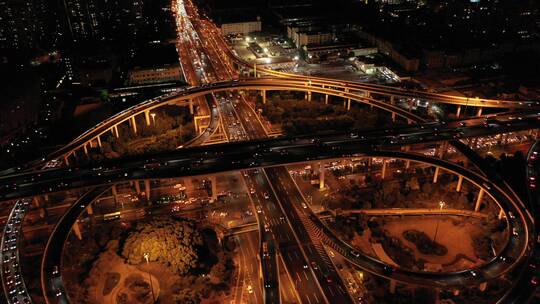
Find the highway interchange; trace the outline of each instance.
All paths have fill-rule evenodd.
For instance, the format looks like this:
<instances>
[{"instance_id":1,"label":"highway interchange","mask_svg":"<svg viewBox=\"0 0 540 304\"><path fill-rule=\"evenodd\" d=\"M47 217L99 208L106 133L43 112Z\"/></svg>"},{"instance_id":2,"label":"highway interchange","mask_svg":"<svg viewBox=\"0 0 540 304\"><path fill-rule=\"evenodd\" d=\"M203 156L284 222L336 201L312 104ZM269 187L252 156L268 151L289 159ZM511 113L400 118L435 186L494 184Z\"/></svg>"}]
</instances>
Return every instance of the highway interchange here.
<instances>
[{"instance_id":1,"label":"highway interchange","mask_svg":"<svg viewBox=\"0 0 540 304\"><path fill-rule=\"evenodd\" d=\"M423 92L413 92L397 88L294 75L257 68L257 72L268 74L275 77L230 80L233 76L231 61L247 68L251 66L232 54L219 33L209 26L209 21L198 17L192 2L179 0L177 8L178 25L189 35L180 37L178 47L184 73L194 87L142 103L114 116L86 132L61 149L29 166L32 170L0 176L0 200L24 199L32 196L83 188L91 189L76 202L62 218L49 240L42 264L42 287L48 303L69 303L61 277L61 252L69 231L81 212L112 184L136 180L212 174L222 172L241 170L259 221L261 267L265 270L262 279L264 303L279 303L278 258L284 264L301 303L355 303L322 245L328 246L362 269L390 279L432 287L446 287L476 284L498 277L519 267L523 273L523 286L515 285L500 302L521 303L527 286L529 298L535 286L530 286L530 277L536 274L527 267L531 254L538 251L534 217L510 188L481 165L481 161L458 141L467 138L539 128L538 102L518 102L463 98ZM509 226L515 232L499 255L478 268L455 273L414 272L392 267L356 251L335 236L305 205L305 200L284 165L354 156L397 158L427 163L463 177L482 189L500 205ZM335 96L375 106L415 123L386 130L352 130L338 134L326 134L270 139L256 114L243 97L233 93L239 90L294 90ZM44 170L37 169L49 160L66 158L79 149L107 132L113 132L115 126L129 120L134 121L133 117L168 103L188 103L197 99L199 110L210 118L207 128L187 146L172 152L131 157L83 166L75 165ZM447 121L431 122L395 105L395 98L411 97L459 106L510 109L514 112ZM482 175L444 160L394 150L399 147L420 143L449 141L479 167ZM205 146L221 124L229 127L234 121L236 128L224 128L225 136L230 143ZM194 61L209 67L202 73L191 66ZM234 104L225 94L231 91L238 102ZM536 191L531 191L532 201L538 200ZM531 169L528 178L537 176L537 172ZM220 60L225 53L230 60ZM196 42L202 37L206 39L204 43ZM4 289L7 280L3 274ZM189 50L194 49L195 59Z\"/></svg>"}]
</instances>

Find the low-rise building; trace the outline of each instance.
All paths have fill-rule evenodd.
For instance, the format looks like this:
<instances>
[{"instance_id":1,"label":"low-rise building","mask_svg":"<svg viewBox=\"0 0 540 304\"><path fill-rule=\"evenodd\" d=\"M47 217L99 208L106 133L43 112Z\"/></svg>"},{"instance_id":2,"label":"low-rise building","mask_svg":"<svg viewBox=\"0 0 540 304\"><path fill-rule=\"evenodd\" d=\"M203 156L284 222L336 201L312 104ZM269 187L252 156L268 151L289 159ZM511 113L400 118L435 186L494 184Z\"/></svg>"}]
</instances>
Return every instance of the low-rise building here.
<instances>
[{"instance_id":1,"label":"low-rise building","mask_svg":"<svg viewBox=\"0 0 540 304\"><path fill-rule=\"evenodd\" d=\"M169 65L157 67L150 67L146 68L136 67L128 72L129 84L133 85L148 84L168 82L173 82L182 81L183 78L180 65L176 64L174 65Z\"/></svg>"},{"instance_id":2,"label":"low-rise building","mask_svg":"<svg viewBox=\"0 0 540 304\"><path fill-rule=\"evenodd\" d=\"M258 15L255 21L246 21L230 22L226 22L221 24L221 30L223 35L236 34L246 34L254 32L260 32L262 27L261 19Z\"/></svg>"}]
</instances>

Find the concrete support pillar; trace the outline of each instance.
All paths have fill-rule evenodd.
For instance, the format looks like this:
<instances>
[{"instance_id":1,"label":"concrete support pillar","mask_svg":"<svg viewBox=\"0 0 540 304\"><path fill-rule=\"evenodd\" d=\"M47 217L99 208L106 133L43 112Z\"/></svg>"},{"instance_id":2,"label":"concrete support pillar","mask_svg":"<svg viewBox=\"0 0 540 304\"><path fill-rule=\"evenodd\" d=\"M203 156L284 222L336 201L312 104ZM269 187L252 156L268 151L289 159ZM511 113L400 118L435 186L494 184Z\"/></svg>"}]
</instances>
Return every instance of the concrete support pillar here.
<instances>
[{"instance_id":1,"label":"concrete support pillar","mask_svg":"<svg viewBox=\"0 0 540 304\"><path fill-rule=\"evenodd\" d=\"M136 193L138 194L142 193L141 192L139 180L135 180L134 182Z\"/></svg>"},{"instance_id":2,"label":"concrete support pillar","mask_svg":"<svg viewBox=\"0 0 540 304\"><path fill-rule=\"evenodd\" d=\"M49 195L48 194L44 194L44 196L43 197L45 202L48 202L49 200Z\"/></svg>"},{"instance_id":3,"label":"concrete support pillar","mask_svg":"<svg viewBox=\"0 0 540 304\"><path fill-rule=\"evenodd\" d=\"M132 128L134 133L137 134L137 129L135 117L136 116L132 116L130 119Z\"/></svg>"},{"instance_id":4,"label":"concrete support pillar","mask_svg":"<svg viewBox=\"0 0 540 304\"><path fill-rule=\"evenodd\" d=\"M193 115L194 113L194 105L193 98L189 99L189 106L190 114Z\"/></svg>"},{"instance_id":5,"label":"concrete support pillar","mask_svg":"<svg viewBox=\"0 0 540 304\"><path fill-rule=\"evenodd\" d=\"M412 120L408 119L407 120L407 124L412 124Z\"/></svg>"},{"instance_id":6,"label":"concrete support pillar","mask_svg":"<svg viewBox=\"0 0 540 304\"><path fill-rule=\"evenodd\" d=\"M406 163L405 169L409 169L410 167L410 160L407 160Z\"/></svg>"},{"instance_id":7,"label":"concrete support pillar","mask_svg":"<svg viewBox=\"0 0 540 304\"><path fill-rule=\"evenodd\" d=\"M36 208L39 208L40 207L40 203L38 199L38 197L33 197L32 200L33 203Z\"/></svg>"},{"instance_id":8,"label":"concrete support pillar","mask_svg":"<svg viewBox=\"0 0 540 304\"><path fill-rule=\"evenodd\" d=\"M477 116L481 116L482 114L482 107L479 107L477 112Z\"/></svg>"},{"instance_id":9,"label":"concrete support pillar","mask_svg":"<svg viewBox=\"0 0 540 304\"><path fill-rule=\"evenodd\" d=\"M150 114L148 110L146 111L144 111L144 114L147 127L148 126L150 126Z\"/></svg>"},{"instance_id":10,"label":"concrete support pillar","mask_svg":"<svg viewBox=\"0 0 540 304\"><path fill-rule=\"evenodd\" d=\"M453 292L454 297L455 296L459 296L460 294L460 290L458 289L454 289Z\"/></svg>"},{"instance_id":11,"label":"concrete support pillar","mask_svg":"<svg viewBox=\"0 0 540 304\"><path fill-rule=\"evenodd\" d=\"M390 96L390 103L393 105L395 105L395 96L391 95L393 96Z\"/></svg>"},{"instance_id":12,"label":"concrete support pillar","mask_svg":"<svg viewBox=\"0 0 540 304\"><path fill-rule=\"evenodd\" d=\"M483 199L485 191L482 189L481 188L477 198L474 211L477 212L480 210L481 203Z\"/></svg>"},{"instance_id":13,"label":"concrete support pillar","mask_svg":"<svg viewBox=\"0 0 540 304\"><path fill-rule=\"evenodd\" d=\"M484 282L480 284L478 289L483 292L484 291L487 289L487 282Z\"/></svg>"},{"instance_id":14,"label":"concrete support pillar","mask_svg":"<svg viewBox=\"0 0 540 304\"><path fill-rule=\"evenodd\" d=\"M396 113L394 112L392 112L392 122L395 122L396 120Z\"/></svg>"},{"instance_id":15,"label":"concrete support pillar","mask_svg":"<svg viewBox=\"0 0 540 304\"><path fill-rule=\"evenodd\" d=\"M76 236L78 240L82 240L82 235L79 224L78 220L73 224L72 229L72 230Z\"/></svg>"},{"instance_id":16,"label":"concrete support pillar","mask_svg":"<svg viewBox=\"0 0 540 304\"><path fill-rule=\"evenodd\" d=\"M145 181L144 179L145 191L146 198L148 201L150 205L150 193L151 195L150 190L151 192L150 185L150 180L146 179Z\"/></svg>"},{"instance_id":17,"label":"concrete support pillar","mask_svg":"<svg viewBox=\"0 0 540 304\"><path fill-rule=\"evenodd\" d=\"M347 101L347 111L349 111L351 107L351 101L350 97Z\"/></svg>"},{"instance_id":18,"label":"concrete support pillar","mask_svg":"<svg viewBox=\"0 0 540 304\"><path fill-rule=\"evenodd\" d=\"M438 179L438 176L440 172L440 167L436 166L438 167L435 167L435 170L433 178L433 182L434 184L437 183Z\"/></svg>"},{"instance_id":19,"label":"concrete support pillar","mask_svg":"<svg viewBox=\"0 0 540 304\"><path fill-rule=\"evenodd\" d=\"M84 152L87 157L88 155L88 149L86 144L84 144L83 147Z\"/></svg>"},{"instance_id":20,"label":"concrete support pillar","mask_svg":"<svg viewBox=\"0 0 540 304\"><path fill-rule=\"evenodd\" d=\"M394 294L396 290L396 282L397 284L396 280L390 279L389 293Z\"/></svg>"},{"instance_id":21,"label":"concrete support pillar","mask_svg":"<svg viewBox=\"0 0 540 304\"><path fill-rule=\"evenodd\" d=\"M312 97L312 93L311 91L307 91L305 94L305 100L310 101L311 101Z\"/></svg>"},{"instance_id":22,"label":"concrete support pillar","mask_svg":"<svg viewBox=\"0 0 540 304\"><path fill-rule=\"evenodd\" d=\"M97 139L98 146L101 150L102 146L102 143L99 135L96 137Z\"/></svg>"},{"instance_id":23,"label":"concrete support pillar","mask_svg":"<svg viewBox=\"0 0 540 304\"><path fill-rule=\"evenodd\" d=\"M383 159L382 167L381 176L382 179L385 179L386 175L386 171L387 163L386 159Z\"/></svg>"},{"instance_id":24,"label":"concrete support pillar","mask_svg":"<svg viewBox=\"0 0 540 304\"><path fill-rule=\"evenodd\" d=\"M460 175L458 178L458 180L456 188L456 192L461 192L463 180L463 176Z\"/></svg>"},{"instance_id":25,"label":"concrete support pillar","mask_svg":"<svg viewBox=\"0 0 540 304\"><path fill-rule=\"evenodd\" d=\"M368 170L371 171L372 166L372 162L373 160L370 156L368 159Z\"/></svg>"},{"instance_id":26,"label":"concrete support pillar","mask_svg":"<svg viewBox=\"0 0 540 304\"><path fill-rule=\"evenodd\" d=\"M328 104L329 97L328 94L325 94L325 104Z\"/></svg>"},{"instance_id":27,"label":"concrete support pillar","mask_svg":"<svg viewBox=\"0 0 540 304\"><path fill-rule=\"evenodd\" d=\"M93 215L93 210L92 205L88 205L86 208L87 214L89 215Z\"/></svg>"},{"instance_id":28,"label":"concrete support pillar","mask_svg":"<svg viewBox=\"0 0 540 304\"><path fill-rule=\"evenodd\" d=\"M461 113L461 105L458 105L456 114L456 118L459 118Z\"/></svg>"},{"instance_id":29,"label":"concrete support pillar","mask_svg":"<svg viewBox=\"0 0 540 304\"><path fill-rule=\"evenodd\" d=\"M115 126L113 126L112 130L113 136L114 134L116 138L119 138L119 134L118 127L116 124Z\"/></svg>"},{"instance_id":30,"label":"concrete support pillar","mask_svg":"<svg viewBox=\"0 0 540 304\"><path fill-rule=\"evenodd\" d=\"M447 151L448 147L448 143L447 141L443 141L439 146L439 158L444 159L444 157Z\"/></svg>"},{"instance_id":31,"label":"concrete support pillar","mask_svg":"<svg viewBox=\"0 0 540 304\"><path fill-rule=\"evenodd\" d=\"M213 200L217 200L217 180L215 175L211 175L213 176L210 176L211 186L212 198Z\"/></svg>"},{"instance_id":32,"label":"concrete support pillar","mask_svg":"<svg viewBox=\"0 0 540 304\"><path fill-rule=\"evenodd\" d=\"M262 101L264 105L265 103L266 105L266 90L261 90Z\"/></svg>"},{"instance_id":33,"label":"concrete support pillar","mask_svg":"<svg viewBox=\"0 0 540 304\"><path fill-rule=\"evenodd\" d=\"M257 66L258 65L254 64L254 77L257 78L258 77L257 74Z\"/></svg>"},{"instance_id":34,"label":"concrete support pillar","mask_svg":"<svg viewBox=\"0 0 540 304\"><path fill-rule=\"evenodd\" d=\"M118 201L117 197L118 199L117 189L115 184L113 184L111 188L112 192L112 195L115 202L116 204Z\"/></svg>"},{"instance_id":35,"label":"concrete support pillar","mask_svg":"<svg viewBox=\"0 0 540 304\"><path fill-rule=\"evenodd\" d=\"M500 209L498 216L499 221L500 220L504 217L504 213L503 209Z\"/></svg>"},{"instance_id":36,"label":"concrete support pillar","mask_svg":"<svg viewBox=\"0 0 540 304\"><path fill-rule=\"evenodd\" d=\"M67 167L68 166L70 165L69 160L70 159L68 159L70 154L67 154L69 155L64 156L64 161Z\"/></svg>"},{"instance_id":37,"label":"concrete support pillar","mask_svg":"<svg viewBox=\"0 0 540 304\"><path fill-rule=\"evenodd\" d=\"M319 168L319 189L321 190L325 188L325 166L323 162L321 162Z\"/></svg>"}]
</instances>

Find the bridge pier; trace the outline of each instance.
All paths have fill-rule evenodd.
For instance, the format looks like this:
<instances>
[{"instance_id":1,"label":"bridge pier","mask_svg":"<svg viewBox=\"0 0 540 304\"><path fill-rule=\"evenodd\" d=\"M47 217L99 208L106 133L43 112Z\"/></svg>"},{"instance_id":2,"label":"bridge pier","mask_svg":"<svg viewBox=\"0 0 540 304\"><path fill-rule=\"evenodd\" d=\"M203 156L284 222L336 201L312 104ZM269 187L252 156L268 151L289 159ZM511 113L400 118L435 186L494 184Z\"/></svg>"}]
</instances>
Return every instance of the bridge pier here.
<instances>
[{"instance_id":1,"label":"bridge pier","mask_svg":"<svg viewBox=\"0 0 540 304\"><path fill-rule=\"evenodd\" d=\"M482 107L479 107L477 112L477 116L481 116L482 114Z\"/></svg>"},{"instance_id":2,"label":"bridge pier","mask_svg":"<svg viewBox=\"0 0 540 304\"><path fill-rule=\"evenodd\" d=\"M347 111L349 111L351 107L351 99L349 99L351 98L347 99Z\"/></svg>"},{"instance_id":3,"label":"bridge pier","mask_svg":"<svg viewBox=\"0 0 540 304\"><path fill-rule=\"evenodd\" d=\"M457 193L461 192L462 185L463 181L463 176L459 175L457 184L456 188L456 192L459 192Z\"/></svg>"},{"instance_id":4,"label":"bridge pier","mask_svg":"<svg viewBox=\"0 0 540 304\"><path fill-rule=\"evenodd\" d=\"M215 175L211 175L210 178L211 186L212 198L214 201L217 200L217 180Z\"/></svg>"},{"instance_id":5,"label":"bridge pier","mask_svg":"<svg viewBox=\"0 0 540 304\"><path fill-rule=\"evenodd\" d=\"M394 112L392 112L392 116L391 116L392 118L392 122L395 122L396 120L396 113Z\"/></svg>"},{"instance_id":6,"label":"bridge pier","mask_svg":"<svg viewBox=\"0 0 540 304\"><path fill-rule=\"evenodd\" d=\"M82 240L82 235L79 224L79 223L78 219L73 225L72 227L72 231L73 231L78 240Z\"/></svg>"},{"instance_id":7,"label":"bridge pier","mask_svg":"<svg viewBox=\"0 0 540 304\"><path fill-rule=\"evenodd\" d=\"M319 189L321 190L325 189L325 166L323 162L320 162L319 165Z\"/></svg>"},{"instance_id":8,"label":"bridge pier","mask_svg":"<svg viewBox=\"0 0 540 304\"><path fill-rule=\"evenodd\" d=\"M117 204L118 200L118 196L117 191L116 184L113 184L111 188L112 194L115 204Z\"/></svg>"},{"instance_id":9,"label":"bridge pier","mask_svg":"<svg viewBox=\"0 0 540 304\"><path fill-rule=\"evenodd\" d=\"M266 104L266 90L261 90L262 102L264 104Z\"/></svg>"},{"instance_id":10,"label":"bridge pier","mask_svg":"<svg viewBox=\"0 0 540 304\"><path fill-rule=\"evenodd\" d=\"M145 192L146 198L148 202L149 205L151 205L150 196L150 180L146 179L144 181L145 188Z\"/></svg>"},{"instance_id":11,"label":"bridge pier","mask_svg":"<svg viewBox=\"0 0 540 304\"><path fill-rule=\"evenodd\" d=\"M135 188L136 193L139 194L141 193L141 190L139 180L135 180L134 182Z\"/></svg>"},{"instance_id":12,"label":"bridge pier","mask_svg":"<svg viewBox=\"0 0 540 304\"><path fill-rule=\"evenodd\" d=\"M38 197L33 197L32 200L33 203L36 208L39 208L40 207L40 203L38 199Z\"/></svg>"},{"instance_id":13,"label":"bridge pier","mask_svg":"<svg viewBox=\"0 0 540 304\"><path fill-rule=\"evenodd\" d=\"M382 179L385 179L386 175L387 163L386 159L383 159L382 167L381 176Z\"/></svg>"},{"instance_id":14,"label":"bridge pier","mask_svg":"<svg viewBox=\"0 0 540 304\"><path fill-rule=\"evenodd\" d=\"M458 105L456 114L456 118L459 118L461 113L461 105Z\"/></svg>"},{"instance_id":15,"label":"bridge pier","mask_svg":"<svg viewBox=\"0 0 540 304\"><path fill-rule=\"evenodd\" d=\"M328 94L325 94L325 103L327 106L329 98Z\"/></svg>"},{"instance_id":16,"label":"bridge pier","mask_svg":"<svg viewBox=\"0 0 540 304\"><path fill-rule=\"evenodd\" d=\"M97 136L96 137L98 145L98 146L100 149L100 151L102 147L102 143L99 135Z\"/></svg>"},{"instance_id":17,"label":"bridge pier","mask_svg":"<svg viewBox=\"0 0 540 304\"><path fill-rule=\"evenodd\" d=\"M389 290L390 293L393 294L396 292L396 287L397 283L396 280L390 279Z\"/></svg>"},{"instance_id":18,"label":"bridge pier","mask_svg":"<svg viewBox=\"0 0 540 304\"><path fill-rule=\"evenodd\" d=\"M144 111L144 114L147 127L148 126L150 126L150 114L148 110L146 111Z\"/></svg>"},{"instance_id":19,"label":"bridge pier","mask_svg":"<svg viewBox=\"0 0 540 304\"><path fill-rule=\"evenodd\" d=\"M312 97L312 93L311 91L307 91L305 94L305 100L310 101L311 101Z\"/></svg>"},{"instance_id":20,"label":"bridge pier","mask_svg":"<svg viewBox=\"0 0 540 304\"><path fill-rule=\"evenodd\" d=\"M92 205L89 204L86 208L87 214L89 215L93 215L93 210Z\"/></svg>"},{"instance_id":21,"label":"bridge pier","mask_svg":"<svg viewBox=\"0 0 540 304\"><path fill-rule=\"evenodd\" d=\"M435 167L435 170L433 178L433 182L434 184L437 183L438 179L438 176L440 171L440 167L436 166L438 167Z\"/></svg>"},{"instance_id":22,"label":"bridge pier","mask_svg":"<svg viewBox=\"0 0 540 304\"><path fill-rule=\"evenodd\" d=\"M193 98L190 98L189 101L189 110L191 115L195 114L194 113L194 109Z\"/></svg>"},{"instance_id":23,"label":"bridge pier","mask_svg":"<svg viewBox=\"0 0 540 304\"><path fill-rule=\"evenodd\" d=\"M474 211L477 212L480 210L481 203L483 199L485 191L481 188L479 193L475 204L475 208Z\"/></svg>"},{"instance_id":24,"label":"bridge pier","mask_svg":"<svg viewBox=\"0 0 540 304\"><path fill-rule=\"evenodd\" d=\"M114 125L111 129L111 131L116 138L120 138L119 137L118 125Z\"/></svg>"},{"instance_id":25,"label":"bridge pier","mask_svg":"<svg viewBox=\"0 0 540 304\"><path fill-rule=\"evenodd\" d=\"M134 133L137 134L137 128L136 123L135 116L132 116L130 119L130 123Z\"/></svg>"},{"instance_id":26,"label":"bridge pier","mask_svg":"<svg viewBox=\"0 0 540 304\"><path fill-rule=\"evenodd\" d=\"M443 141L439 146L439 158L444 159L445 153L446 155L446 151L448 148L448 143L447 141Z\"/></svg>"},{"instance_id":27,"label":"bridge pier","mask_svg":"<svg viewBox=\"0 0 540 304\"><path fill-rule=\"evenodd\" d=\"M70 159L68 159L70 154L66 154L68 155L64 156L64 161L67 167L68 166L70 165L69 160Z\"/></svg>"},{"instance_id":28,"label":"bridge pier","mask_svg":"<svg viewBox=\"0 0 540 304\"><path fill-rule=\"evenodd\" d=\"M88 156L89 155L87 147L87 146L86 142L83 146L83 150L86 156Z\"/></svg>"},{"instance_id":29,"label":"bridge pier","mask_svg":"<svg viewBox=\"0 0 540 304\"><path fill-rule=\"evenodd\" d=\"M498 215L498 219L501 220L504 216L504 210L501 208Z\"/></svg>"}]
</instances>

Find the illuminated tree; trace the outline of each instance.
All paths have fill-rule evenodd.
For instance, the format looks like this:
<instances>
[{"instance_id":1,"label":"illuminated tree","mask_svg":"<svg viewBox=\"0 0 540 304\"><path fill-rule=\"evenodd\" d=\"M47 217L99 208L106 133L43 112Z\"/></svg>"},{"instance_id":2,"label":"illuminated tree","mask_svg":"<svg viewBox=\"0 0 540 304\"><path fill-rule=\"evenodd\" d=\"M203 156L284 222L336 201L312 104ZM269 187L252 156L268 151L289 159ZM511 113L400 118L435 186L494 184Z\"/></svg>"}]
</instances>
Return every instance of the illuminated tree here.
<instances>
[{"instance_id":1,"label":"illuminated tree","mask_svg":"<svg viewBox=\"0 0 540 304\"><path fill-rule=\"evenodd\" d=\"M186 220L175 220L167 218L159 218L146 222L138 223L123 245L122 254L130 264L139 264L145 261L144 254L148 252L148 258L150 262L156 262L164 265L170 268L174 272L181 274L185 274L191 269L197 266L198 260L197 247L203 245L203 240L193 222Z\"/></svg>"}]
</instances>

